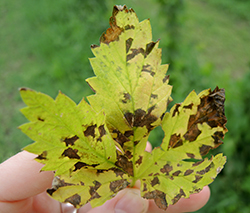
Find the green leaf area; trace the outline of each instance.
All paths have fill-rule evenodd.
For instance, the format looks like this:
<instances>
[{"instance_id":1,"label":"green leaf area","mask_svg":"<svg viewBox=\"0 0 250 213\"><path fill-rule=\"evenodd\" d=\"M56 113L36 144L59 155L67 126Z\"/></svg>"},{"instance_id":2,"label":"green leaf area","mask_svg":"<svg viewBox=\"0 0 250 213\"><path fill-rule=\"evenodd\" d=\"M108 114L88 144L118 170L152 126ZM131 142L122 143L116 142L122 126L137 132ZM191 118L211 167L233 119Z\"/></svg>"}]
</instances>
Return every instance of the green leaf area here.
<instances>
[{"instance_id":1,"label":"green leaf area","mask_svg":"<svg viewBox=\"0 0 250 213\"><path fill-rule=\"evenodd\" d=\"M227 130L225 126L227 120L224 114L224 104L225 98L224 89L206 90L197 95L194 91L190 93L183 103L174 105L170 112L166 112L168 103L172 100L170 96L172 87L168 83L169 78L166 74L169 65L161 65L161 51L158 47L158 41L152 42L150 25L149 20L139 22L134 11L123 6L115 6L110 21L110 28L100 37L100 46L92 45L92 50L95 57L90 59L91 64L96 76L86 80L96 94L88 97L88 103L83 99L78 105L66 96L60 92L55 100L44 94L23 87L20 92L27 107L21 110L30 122L21 126L20 129L36 142L23 149L38 155L36 160L44 164L43 170L55 171L55 176L52 188L47 190L50 195L58 201L71 203L77 208L89 202L94 207L99 206L112 197L119 191L127 187L133 187L136 181L140 180L141 196L148 199L153 199L158 207L165 210L170 204L174 204L182 197L188 198L190 194L199 192L206 185L211 183L224 166L226 159L221 153L209 159L201 157L221 144ZM165 133L161 146L150 152L144 151L150 131L160 125Z\"/></svg>"}]
</instances>

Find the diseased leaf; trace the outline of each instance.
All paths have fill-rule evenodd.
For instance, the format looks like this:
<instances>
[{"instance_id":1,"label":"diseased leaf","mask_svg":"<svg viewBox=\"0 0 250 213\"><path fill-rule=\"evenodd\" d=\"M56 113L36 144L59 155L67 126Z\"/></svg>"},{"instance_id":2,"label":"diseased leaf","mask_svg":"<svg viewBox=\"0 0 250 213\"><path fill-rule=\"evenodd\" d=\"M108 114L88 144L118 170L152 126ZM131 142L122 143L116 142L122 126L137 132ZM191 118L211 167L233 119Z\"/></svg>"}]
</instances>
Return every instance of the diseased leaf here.
<instances>
[{"instance_id":1,"label":"diseased leaf","mask_svg":"<svg viewBox=\"0 0 250 213\"><path fill-rule=\"evenodd\" d=\"M188 197L193 193L197 193L206 185L211 183L224 166L226 159L222 154L218 154L210 159L202 157L211 150L220 146L227 130L225 126L227 121L224 112L225 91L217 87L212 92L209 88L197 95L193 90L182 103L174 105L170 112L166 112L168 103L173 100L170 96L172 88L168 83L167 69L169 65L161 65L161 51L158 47L159 41L153 42L149 20L139 22L135 12L125 6L115 6L110 21L110 28L100 37L100 46L92 45L92 51L95 56L90 61L96 76L86 80L96 94L88 97L89 104L84 99L77 105L60 91L55 100L44 94L23 88L19 91L27 107L21 110L30 122L19 127L22 131L36 142L23 149L38 155L36 160L44 164L43 170L55 171L55 176L52 188L47 190L49 195L60 202L68 202L78 208L89 202L94 207L102 205L106 201L114 197L117 192L127 187L133 187L136 181L140 180L142 198L153 199L158 207L166 210L169 204L174 204L182 197ZM145 151L146 144L149 134L157 126L161 126L165 134L164 138L160 147L156 148L150 153Z\"/></svg>"}]
</instances>

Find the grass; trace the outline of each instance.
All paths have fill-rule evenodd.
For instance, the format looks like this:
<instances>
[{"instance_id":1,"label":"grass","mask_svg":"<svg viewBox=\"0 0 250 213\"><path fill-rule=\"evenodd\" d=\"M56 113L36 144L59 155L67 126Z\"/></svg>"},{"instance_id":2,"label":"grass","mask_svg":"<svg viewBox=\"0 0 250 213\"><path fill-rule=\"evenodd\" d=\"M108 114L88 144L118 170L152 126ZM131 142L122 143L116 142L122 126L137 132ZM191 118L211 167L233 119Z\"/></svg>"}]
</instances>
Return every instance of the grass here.
<instances>
[{"instance_id":1,"label":"grass","mask_svg":"<svg viewBox=\"0 0 250 213\"><path fill-rule=\"evenodd\" d=\"M195 0L191 1L186 0L186 7L187 11L184 31L186 39L192 42L199 51L198 60L201 64L205 64L209 63L213 64L215 70L221 72L225 71L231 73L233 77L237 78L242 77L242 74L249 70L250 64L250 50L249 46L250 42L250 26L249 21L235 18L232 14L233 11L230 11L220 7L216 7L208 1Z\"/></svg>"}]
</instances>

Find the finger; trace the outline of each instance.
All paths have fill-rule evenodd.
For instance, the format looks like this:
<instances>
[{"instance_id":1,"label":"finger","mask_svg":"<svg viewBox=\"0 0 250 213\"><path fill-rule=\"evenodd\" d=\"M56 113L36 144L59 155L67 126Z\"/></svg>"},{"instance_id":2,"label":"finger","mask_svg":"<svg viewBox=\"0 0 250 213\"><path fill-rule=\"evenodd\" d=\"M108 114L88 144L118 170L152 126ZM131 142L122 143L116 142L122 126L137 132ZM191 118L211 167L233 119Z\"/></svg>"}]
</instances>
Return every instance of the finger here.
<instances>
[{"instance_id":1,"label":"finger","mask_svg":"<svg viewBox=\"0 0 250 213\"><path fill-rule=\"evenodd\" d=\"M40 172L43 165L35 161L34 159L36 155L24 151L17 154L1 164L0 165L0 201L13 201L22 200L33 196L41 193L51 186L53 178L53 172L49 171Z\"/></svg>"},{"instance_id":2,"label":"finger","mask_svg":"<svg viewBox=\"0 0 250 213\"><path fill-rule=\"evenodd\" d=\"M152 150L152 146L150 142L147 142L146 149L144 149L148 152L151 152Z\"/></svg>"},{"instance_id":3,"label":"finger","mask_svg":"<svg viewBox=\"0 0 250 213\"><path fill-rule=\"evenodd\" d=\"M103 212L107 213L111 213L115 212L118 213L131 212L131 213L135 212L146 213L148 208L148 201L142 198L141 198L139 189L131 188L126 188L118 193L113 199L109 200L103 205L92 209L93 210L88 211L88 213L103 213ZM80 208L79 213L83 213L84 212Z\"/></svg>"},{"instance_id":4,"label":"finger","mask_svg":"<svg viewBox=\"0 0 250 213\"><path fill-rule=\"evenodd\" d=\"M179 200L178 205L171 205L169 208L169 213L180 212L192 212L196 211L201 208L208 202L210 195L210 190L208 186L205 186L202 191L197 194L194 194L190 195L190 198L182 198Z\"/></svg>"},{"instance_id":5,"label":"finger","mask_svg":"<svg viewBox=\"0 0 250 213\"><path fill-rule=\"evenodd\" d=\"M149 203L149 209L148 213L174 213L191 212L196 211L201 208L206 204L209 199L210 195L210 190L208 186L205 186L202 191L196 194L194 194L190 195L190 198L182 198L174 205L169 205L167 211L160 210L155 204L153 200L150 200Z\"/></svg>"}]
</instances>

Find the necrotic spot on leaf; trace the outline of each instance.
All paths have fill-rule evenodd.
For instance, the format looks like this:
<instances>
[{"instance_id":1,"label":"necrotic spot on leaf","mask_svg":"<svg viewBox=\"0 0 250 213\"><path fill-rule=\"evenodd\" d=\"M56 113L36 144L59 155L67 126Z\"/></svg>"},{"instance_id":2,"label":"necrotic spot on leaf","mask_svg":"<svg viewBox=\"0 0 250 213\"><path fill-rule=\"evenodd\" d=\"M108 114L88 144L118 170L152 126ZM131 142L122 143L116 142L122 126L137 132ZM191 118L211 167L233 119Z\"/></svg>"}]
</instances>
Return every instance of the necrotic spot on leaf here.
<instances>
[{"instance_id":1,"label":"necrotic spot on leaf","mask_svg":"<svg viewBox=\"0 0 250 213\"><path fill-rule=\"evenodd\" d=\"M69 202L70 203L75 207L78 207L76 206L80 205L81 201L81 197L77 194L74 195L68 198L64 201L65 203Z\"/></svg>"},{"instance_id":2,"label":"necrotic spot on leaf","mask_svg":"<svg viewBox=\"0 0 250 213\"><path fill-rule=\"evenodd\" d=\"M164 167L159 170L163 173L166 173L166 175L169 175L169 171L170 173L173 169L173 167L171 165L167 164L165 165L164 166Z\"/></svg>"},{"instance_id":3,"label":"necrotic spot on leaf","mask_svg":"<svg viewBox=\"0 0 250 213\"><path fill-rule=\"evenodd\" d=\"M202 156L207 154L212 147L207 145L202 145L200 148L200 153Z\"/></svg>"},{"instance_id":4,"label":"necrotic spot on leaf","mask_svg":"<svg viewBox=\"0 0 250 213\"><path fill-rule=\"evenodd\" d=\"M129 182L126 180L122 179L120 180L112 181L109 186L110 190L115 193L116 193L121 190L125 188L129 185Z\"/></svg>"},{"instance_id":5,"label":"necrotic spot on leaf","mask_svg":"<svg viewBox=\"0 0 250 213\"><path fill-rule=\"evenodd\" d=\"M169 79L169 75L165 75L162 81L163 81L163 83L169 82L168 81Z\"/></svg>"},{"instance_id":6,"label":"necrotic spot on leaf","mask_svg":"<svg viewBox=\"0 0 250 213\"><path fill-rule=\"evenodd\" d=\"M125 151L125 154L129 160L130 159L133 157L132 153L128 150Z\"/></svg>"},{"instance_id":7,"label":"necrotic spot on leaf","mask_svg":"<svg viewBox=\"0 0 250 213\"><path fill-rule=\"evenodd\" d=\"M145 58L148 56L153 49L155 45L157 42L151 42L146 45Z\"/></svg>"},{"instance_id":8,"label":"necrotic spot on leaf","mask_svg":"<svg viewBox=\"0 0 250 213\"><path fill-rule=\"evenodd\" d=\"M134 58L136 55L141 54L144 56L145 54L145 52L143 48L139 48L137 49L129 49L133 52L132 53L127 55L127 59L126 60L128 61Z\"/></svg>"},{"instance_id":9,"label":"necrotic spot on leaf","mask_svg":"<svg viewBox=\"0 0 250 213\"><path fill-rule=\"evenodd\" d=\"M88 126L86 130L85 129L84 134L86 137L91 136L94 138L95 136L95 128L97 127L96 123L95 125Z\"/></svg>"},{"instance_id":10,"label":"necrotic spot on leaf","mask_svg":"<svg viewBox=\"0 0 250 213\"><path fill-rule=\"evenodd\" d=\"M175 176L178 176L181 172L182 171L178 170L171 175Z\"/></svg>"},{"instance_id":11,"label":"necrotic spot on leaf","mask_svg":"<svg viewBox=\"0 0 250 213\"><path fill-rule=\"evenodd\" d=\"M166 199L166 195L165 193L158 190L154 190L154 191L146 193L143 197L149 199L154 199L155 202L158 207L164 210L166 210L168 206Z\"/></svg>"},{"instance_id":12,"label":"necrotic spot on leaf","mask_svg":"<svg viewBox=\"0 0 250 213\"><path fill-rule=\"evenodd\" d=\"M110 170L114 171L114 172L116 175L116 177L120 176L122 178L125 173L120 169L116 168L111 168Z\"/></svg>"},{"instance_id":13,"label":"necrotic spot on leaf","mask_svg":"<svg viewBox=\"0 0 250 213\"><path fill-rule=\"evenodd\" d=\"M132 44L133 40L134 39L130 38L126 40L126 52L127 54Z\"/></svg>"},{"instance_id":14,"label":"necrotic spot on leaf","mask_svg":"<svg viewBox=\"0 0 250 213\"><path fill-rule=\"evenodd\" d=\"M147 191L147 184L145 183L143 183L143 192L146 191Z\"/></svg>"},{"instance_id":15,"label":"necrotic spot on leaf","mask_svg":"<svg viewBox=\"0 0 250 213\"><path fill-rule=\"evenodd\" d=\"M174 117L177 112L179 115L179 112L178 108L182 105L180 104L176 104L173 112L172 117Z\"/></svg>"},{"instance_id":16,"label":"necrotic spot on leaf","mask_svg":"<svg viewBox=\"0 0 250 213\"><path fill-rule=\"evenodd\" d=\"M169 149L170 147L174 148L178 147L182 145L183 145L183 141L181 140L180 139L180 134L177 135L176 133L172 135L171 134L169 145Z\"/></svg>"},{"instance_id":17,"label":"necrotic spot on leaf","mask_svg":"<svg viewBox=\"0 0 250 213\"><path fill-rule=\"evenodd\" d=\"M160 183L158 177L154 177L154 178L151 182L151 186L154 187L155 185Z\"/></svg>"},{"instance_id":18,"label":"necrotic spot on leaf","mask_svg":"<svg viewBox=\"0 0 250 213\"><path fill-rule=\"evenodd\" d=\"M128 161L127 157L123 156L124 155L119 155L117 158L117 160L115 164L117 166L121 168L130 175L133 176L133 163L130 161Z\"/></svg>"},{"instance_id":19,"label":"necrotic spot on leaf","mask_svg":"<svg viewBox=\"0 0 250 213\"><path fill-rule=\"evenodd\" d=\"M38 119L40 121L44 122L44 118L43 120L42 118L38 116L37 120Z\"/></svg>"},{"instance_id":20,"label":"necrotic spot on leaf","mask_svg":"<svg viewBox=\"0 0 250 213\"><path fill-rule=\"evenodd\" d=\"M106 129L105 131L104 125L102 125L98 127L99 133L100 133L100 137L103 137L106 133Z\"/></svg>"},{"instance_id":21,"label":"necrotic spot on leaf","mask_svg":"<svg viewBox=\"0 0 250 213\"><path fill-rule=\"evenodd\" d=\"M124 28L125 30L134 29L136 28L132 25L126 25Z\"/></svg>"},{"instance_id":22,"label":"necrotic spot on leaf","mask_svg":"<svg viewBox=\"0 0 250 213\"><path fill-rule=\"evenodd\" d=\"M194 125L189 128L188 129L188 130L184 135L185 140L187 140L191 142L196 140L197 138L201 133L201 132L198 128L197 124L195 125Z\"/></svg>"},{"instance_id":23,"label":"necrotic spot on leaf","mask_svg":"<svg viewBox=\"0 0 250 213\"><path fill-rule=\"evenodd\" d=\"M91 164L91 165L81 162L76 162L78 163L74 164L74 168L75 167L73 171L75 171L81 169L83 167L93 167L94 168L100 164Z\"/></svg>"},{"instance_id":24,"label":"necrotic spot on leaf","mask_svg":"<svg viewBox=\"0 0 250 213\"><path fill-rule=\"evenodd\" d=\"M180 188L180 193L175 196L173 200L172 198L173 205L174 204L183 196L184 198L186 196L183 190L181 189Z\"/></svg>"},{"instance_id":25,"label":"necrotic spot on leaf","mask_svg":"<svg viewBox=\"0 0 250 213\"><path fill-rule=\"evenodd\" d=\"M141 156L139 156L139 159L134 163L140 165L142 162L143 157Z\"/></svg>"},{"instance_id":26,"label":"necrotic spot on leaf","mask_svg":"<svg viewBox=\"0 0 250 213\"><path fill-rule=\"evenodd\" d=\"M151 94L151 98L156 99L158 98L158 95L156 94Z\"/></svg>"},{"instance_id":27,"label":"necrotic spot on leaf","mask_svg":"<svg viewBox=\"0 0 250 213\"><path fill-rule=\"evenodd\" d=\"M77 155L77 151L79 150L74 149L74 150L71 148L69 148L65 150L62 154L62 156L69 157L71 159L80 159L80 156Z\"/></svg>"},{"instance_id":28,"label":"necrotic spot on leaf","mask_svg":"<svg viewBox=\"0 0 250 213\"><path fill-rule=\"evenodd\" d=\"M195 158L195 155L192 153L186 153L189 158Z\"/></svg>"},{"instance_id":29,"label":"necrotic spot on leaf","mask_svg":"<svg viewBox=\"0 0 250 213\"><path fill-rule=\"evenodd\" d=\"M195 171L193 170L189 169L185 171L184 176L186 176L191 174Z\"/></svg>"},{"instance_id":30,"label":"necrotic spot on leaf","mask_svg":"<svg viewBox=\"0 0 250 213\"><path fill-rule=\"evenodd\" d=\"M182 107L185 109L185 108L188 109L192 109L193 105L193 103L190 104Z\"/></svg>"},{"instance_id":31,"label":"necrotic spot on leaf","mask_svg":"<svg viewBox=\"0 0 250 213\"><path fill-rule=\"evenodd\" d=\"M129 141L129 139L123 134L118 130L116 129L111 132L116 134L116 136L114 138L114 140L118 142L121 146L122 148L124 144L124 143Z\"/></svg>"},{"instance_id":32,"label":"necrotic spot on leaf","mask_svg":"<svg viewBox=\"0 0 250 213\"><path fill-rule=\"evenodd\" d=\"M47 151L43 151L41 154L36 157L36 159L43 160L45 160L47 156Z\"/></svg>"},{"instance_id":33,"label":"necrotic spot on leaf","mask_svg":"<svg viewBox=\"0 0 250 213\"><path fill-rule=\"evenodd\" d=\"M152 69L151 65L147 64L148 65L143 65L141 72L146 72L150 73L150 74L153 78L155 74L156 73L152 71Z\"/></svg>"},{"instance_id":34,"label":"necrotic spot on leaf","mask_svg":"<svg viewBox=\"0 0 250 213\"><path fill-rule=\"evenodd\" d=\"M130 101L131 97L129 93L124 93L123 96L124 94L124 99L122 101L123 103L127 103L129 99Z\"/></svg>"},{"instance_id":35,"label":"necrotic spot on leaf","mask_svg":"<svg viewBox=\"0 0 250 213\"><path fill-rule=\"evenodd\" d=\"M88 200L90 201L94 199L102 197L95 191L101 186L101 183L97 181L92 182L96 185L92 186L90 186L89 193L91 196L92 197Z\"/></svg>"},{"instance_id":36,"label":"necrotic spot on leaf","mask_svg":"<svg viewBox=\"0 0 250 213\"><path fill-rule=\"evenodd\" d=\"M76 135L70 138L66 138L62 141L65 142L66 146L73 145L74 145L75 141L79 139L80 138Z\"/></svg>"},{"instance_id":37,"label":"necrotic spot on leaf","mask_svg":"<svg viewBox=\"0 0 250 213\"><path fill-rule=\"evenodd\" d=\"M202 178L202 176L196 175L195 178L195 180L191 182L196 183Z\"/></svg>"},{"instance_id":38,"label":"necrotic spot on leaf","mask_svg":"<svg viewBox=\"0 0 250 213\"><path fill-rule=\"evenodd\" d=\"M195 162L197 163L192 164L193 168L195 166L197 166L204 162L204 159L200 161Z\"/></svg>"}]
</instances>

